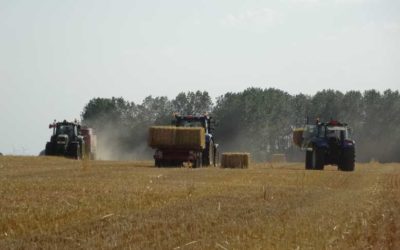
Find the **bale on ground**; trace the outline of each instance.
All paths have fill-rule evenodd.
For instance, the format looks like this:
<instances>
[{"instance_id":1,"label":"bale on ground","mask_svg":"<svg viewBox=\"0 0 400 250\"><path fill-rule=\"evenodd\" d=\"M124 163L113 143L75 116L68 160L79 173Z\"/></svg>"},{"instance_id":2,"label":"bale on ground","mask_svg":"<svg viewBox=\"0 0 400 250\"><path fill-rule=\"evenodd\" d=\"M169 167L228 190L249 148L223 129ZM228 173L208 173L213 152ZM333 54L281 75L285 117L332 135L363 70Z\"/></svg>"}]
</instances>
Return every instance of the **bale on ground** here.
<instances>
[{"instance_id":1,"label":"bale on ground","mask_svg":"<svg viewBox=\"0 0 400 250\"><path fill-rule=\"evenodd\" d=\"M250 160L250 153L224 153L222 154L221 163L221 167L224 168L248 168Z\"/></svg>"},{"instance_id":2,"label":"bale on ground","mask_svg":"<svg viewBox=\"0 0 400 250\"><path fill-rule=\"evenodd\" d=\"M286 162L286 158L285 154L273 154L271 158L271 162L276 163L282 163Z\"/></svg>"},{"instance_id":3,"label":"bale on ground","mask_svg":"<svg viewBox=\"0 0 400 250\"><path fill-rule=\"evenodd\" d=\"M301 147L303 142L303 136L304 128L297 128L293 130L293 142L296 146Z\"/></svg>"},{"instance_id":4,"label":"bale on ground","mask_svg":"<svg viewBox=\"0 0 400 250\"><path fill-rule=\"evenodd\" d=\"M204 128L198 127L184 127L162 126L153 126L149 128L148 145L153 148L177 148L198 149L200 150L205 148L205 133Z\"/></svg>"}]
</instances>

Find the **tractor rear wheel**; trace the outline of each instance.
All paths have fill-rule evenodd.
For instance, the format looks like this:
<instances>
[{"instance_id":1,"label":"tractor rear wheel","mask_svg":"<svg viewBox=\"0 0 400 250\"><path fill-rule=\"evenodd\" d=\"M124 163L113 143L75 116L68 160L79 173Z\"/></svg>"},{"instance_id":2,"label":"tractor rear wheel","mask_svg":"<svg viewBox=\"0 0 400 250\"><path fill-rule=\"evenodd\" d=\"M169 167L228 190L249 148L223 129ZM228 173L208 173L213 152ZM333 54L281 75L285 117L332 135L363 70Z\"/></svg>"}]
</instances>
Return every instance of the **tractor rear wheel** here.
<instances>
[{"instance_id":1,"label":"tractor rear wheel","mask_svg":"<svg viewBox=\"0 0 400 250\"><path fill-rule=\"evenodd\" d=\"M340 160L339 169L343 171L354 171L355 165L355 152L354 148L347 148L343 150L341 159Z\"/></svg>"},{"instance_id":2,"label":"tractor rear wheel","mask_svg":"<svg viewBox=\"0 0 400 250\"><path fill-rule=\"evenodd\" d=\"M312 152L312 159L311 161L312 169L317 170L323 170L324 168L324 154L323 150L318 148L314 148L314 150Z\"/></svg>"},{"instance_id":3,"label":"tractor rear wheel","mask_svg":"<svg viewBox=\"0 0 400 250\"><path fill-rule=\"evenodd\" d=\"M313 152L311 151L306 151L305 164L305 169L308 170L312 169L312 160Z\"/></svg>"}]
</instances>

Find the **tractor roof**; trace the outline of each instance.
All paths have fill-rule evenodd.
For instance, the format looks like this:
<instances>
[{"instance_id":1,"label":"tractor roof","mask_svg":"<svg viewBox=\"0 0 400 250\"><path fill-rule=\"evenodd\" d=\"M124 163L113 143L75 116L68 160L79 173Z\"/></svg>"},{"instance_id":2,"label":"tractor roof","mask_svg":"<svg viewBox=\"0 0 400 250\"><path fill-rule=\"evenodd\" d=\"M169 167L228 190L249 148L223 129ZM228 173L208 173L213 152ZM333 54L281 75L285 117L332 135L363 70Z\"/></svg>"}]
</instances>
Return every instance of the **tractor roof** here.
<instances>
[{"instance_id":1,"label":"tractor roof","mask_svg":"<svg viewBox=\"0 0 400 250\"><path fill-rule=\"evenodd\" d=\"M182 115L184 116L179 115L175 115L175 118L179 120L179 119L186 120L202 120L211 119L211 117L207 115Z\"/></svg>"},{"instance_id":2,"label":"tractor roof","mask_svg":"<svg viewBox=\"0 0 400 250\"><path fill-rule=\"evenodd\" d=\"M335 120L331 120L331 121L323 123L321 123L319 124L323 126L334 127L345 127L348 125L345 123L341 123Z\"/></svg>"},{"instance_id":3,"label":"tractor roof","mask_svg":"<svg viewBox=\"0 0 400 250\"><path fill-rule=\"evenodd\" d=\"M54 121L52 125L51 123L49 126L49 128L53 128L61 125L70 125L75 126L79 126L81 125L77 122L69 122L65 120L61 122L58 122Z\"/></svg>"}]
</instances>

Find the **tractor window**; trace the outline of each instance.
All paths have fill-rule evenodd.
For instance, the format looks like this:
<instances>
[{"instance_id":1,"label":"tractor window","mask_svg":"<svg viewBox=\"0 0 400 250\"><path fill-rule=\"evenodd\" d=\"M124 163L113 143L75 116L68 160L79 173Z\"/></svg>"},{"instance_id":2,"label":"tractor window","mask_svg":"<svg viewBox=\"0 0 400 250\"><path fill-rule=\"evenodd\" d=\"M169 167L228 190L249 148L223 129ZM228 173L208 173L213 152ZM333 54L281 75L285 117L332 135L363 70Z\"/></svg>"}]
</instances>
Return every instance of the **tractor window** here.
<instances>
[{"instance_id":1,"label":"tractor window","mask_svg":"<svg viewBox=\"0 0 400 250\"><path fill-rule=\"evenodd\" d=\"M202 122L198 121L194 121L190 122L187 122L185 126L188 127L203 127L203 126Z\"/></svg>"},{"instance_id":2,"label":"tractor window","mask_svg":"<svg viewBox=\"0 0 400 250\"><path fill-rule=\"evenodd\" d=\"M200 121L191 121L181 120L178 124L178 126L183 127L204 127L202 122Z\"/></svg>"},{"instance_id":3,"label":"tractor window","mask_svg":"<svg viewBox=\"0 0 400 250\"><path fill-rule=\"evenodd\" d=\"M340 138L341 131L339 130L332 130L328 129L327 132L327 137L332 138Z\"/></svg>"},{"instance_id":4,"label":"tractor window","mask_svg":"<svg viewBox=\"0 0 400 250\"><path fill-rule=\"evenodd\" d=\"M318 137L322 138L326 137L325 136L326 127L324 126L319 126L318 129Z\"/></svg>"},{"instance_id":5,"label":"tractor window","mask_svg":"<svg viewBox=\"0 0 400 250\"><path fill-rule=\"evenodd\" d=\"M328 128L327 131L327 137L333 137L343 139L348 139L348 130L343 128Z\"/></svg>"},{"instance_id":6,"label":"tractor window","mask_svg":"<svg viewBox=\"0 0 400 250\"><path fill-rule=\"evenodd\" d=\"M317 133L317 129L315 125L307 125L303 134L303 138L309 138L315 136Z\"/></svg>"},{"instance_id":7,"label":"tractor window","mask_svg":"<svg viewBox=\"0 0 400 250\"><path fill-rule=\"evenodd\" d=\"M350 138L349 137L349 131L348 130L345 130L341 131L341 138L346 139Z\"/></svg>"},{"instance_id":8,"label":"tractor window","mask_svg":"<svg viewBox=\"0 0 400 250\"><path fill-rule=\"evenodd\" d=\"M70 136L72 136L74 132L74 128L70 125L60 125L57 130L56 133L57 134L66 134Z\"/></svg>"}]
</instances>

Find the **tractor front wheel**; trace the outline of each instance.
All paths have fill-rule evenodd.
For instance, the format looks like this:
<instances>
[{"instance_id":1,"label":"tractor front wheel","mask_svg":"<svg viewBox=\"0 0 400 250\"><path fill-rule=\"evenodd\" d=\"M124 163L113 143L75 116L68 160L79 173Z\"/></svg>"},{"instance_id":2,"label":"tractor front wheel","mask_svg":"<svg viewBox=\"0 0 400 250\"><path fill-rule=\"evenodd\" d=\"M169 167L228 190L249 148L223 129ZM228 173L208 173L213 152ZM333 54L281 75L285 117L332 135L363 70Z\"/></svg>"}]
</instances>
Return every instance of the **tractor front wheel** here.
<instances>
[{"instance_id":1,"label":"tractor front wheel","mask_svg":"<svg viewBox=\"0 0 400 250\"><path fill-rule=\"evenodd\" d=\"M206 148L204 153L203 156L203 160L202 160L205 166L209 166L214 165L214 145L212 141L210 141Z\"/></svg>"},{"instance_id":2,"label":"tractor front wheel","mask_svg":"<svg viewBox=\"0 0 400 250\"><path fill-rule=\"evenodd\" d=\"M202 154L200 151L197 155L196 159L194 160L193 167L195 168L199 168L203 166L202 160L203 160Z\"/></svg>"},{"instance_id":3,"label":"tractor front wheel","mask_svg":"<svg viewBox=\"0 0 400 250\"><path fill-rule=\"evenodd\" d=\"M46 156L53 155L54 155L54 148L52 143L51 142L47 142L46 145L45 150L45 154Z\"/></svg>"},{"instance_id":4,"label":"tractor front wheel","mask_svg":"<svg viewBox=\"0 0 400 250\"><path fill-rule=\"evenodd\" d=\"M342 171L354 171L355 165L355 152L354 148L347 148L343 150L341 159L340 160L339 169Z\"/></svg>"},{"instance_id":5,"label":"tractor front wheel","mask_svg":"<svg viewBox=\"0 0 400 250\"><path fill-rule=\"evenodd\" d=\"M69 156L75 159L81 159L82 155L81 156L81 151L79 143L71 143L68 148L68 152L67 150L68 156Z\"/></svg>"},{"instance_id":6,"label":"tractor front wheel","mask_svg":"<svg viewBox=\"0 0 400 250\"><path fill-rule=\"evenodd\" d=\"M312 162L313 152L311 151L306 151L305 164L305 169L308 170L312 169Z\"/></svg>"}]
</instances>

